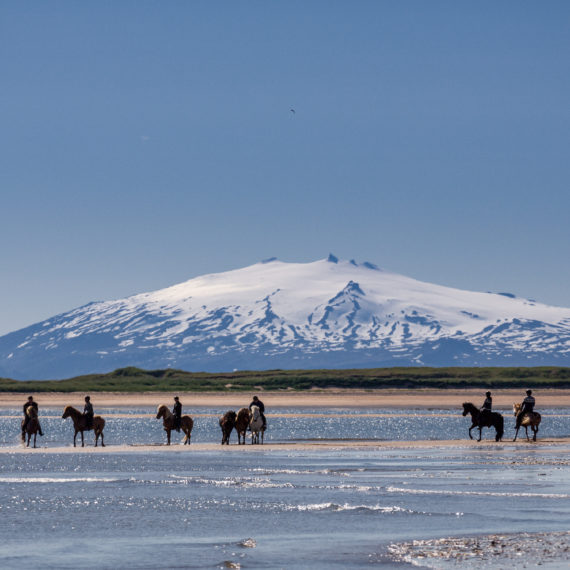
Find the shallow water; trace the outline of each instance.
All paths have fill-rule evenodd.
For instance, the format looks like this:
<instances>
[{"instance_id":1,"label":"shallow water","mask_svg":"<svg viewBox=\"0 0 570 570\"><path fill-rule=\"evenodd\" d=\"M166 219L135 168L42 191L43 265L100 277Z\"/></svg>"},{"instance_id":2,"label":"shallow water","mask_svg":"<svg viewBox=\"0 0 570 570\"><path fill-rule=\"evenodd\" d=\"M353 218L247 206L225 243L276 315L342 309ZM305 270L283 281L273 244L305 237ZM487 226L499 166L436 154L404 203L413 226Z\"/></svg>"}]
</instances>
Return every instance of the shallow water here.
<instances>
[{"instance_id":1,"label":"shallow water","mask_svg":"<svg viewBox=\"0 0 570 570\"><path fill-rule=\"evenodd\" d=\"M570 518L570 446L488 444L483 447L396 449L301 449L293 451L257 448L255 454L225 447L210 451L179 447L180 452L165 452L159 447L148 452L88 454L28 452L0 454L0 567L41 566L45 568L224 568L341 568L377 565L396 567L405 564L389 556L389 545L419 539L531 531L555 532L567 529ZM286 409L269 418L268 439L275 442L320 439L414 439L466 437L469 420L451 411L370 411L354 413L317 409L295 416ZM149 409L131 410L97 410L107 418L106 437L107 443L163 443L161 423L153 418ZM71 445L72 426L59 417L60 410L41 410L46 435L41 445ZM219 442L217 418L221 410L202 410L195 416L194 442ZM545 413L541 435L562 436L570 434L570 418L566 409ZM17 446L17 411L3 411L0 417L0 437L3 447ZM549 562L548 568L566 567L565 562ZM503 560L499 567L511 567ZM486 430L487 439L495 432Z\"/></svg>"},{"instance_id":2,"label":"shallow water","mask_svg":"<svg viewBox=\"0 0 570 570\"><path fill-rule=\"evenodd\" d=\"M459 411L441 410L359 410L350 411L321 408L315 408L302 411L282 409L268 416L268 430L265 435L267 442L286 442L336 439L389 440L418 440L459 439L467 437L467 431L470 425L470 417L463 417ZM106 419L105 440L107 444L156 444L166 442L161 420L155 420L156 410L151 408L125 409L110 408L95 410ZM62 409L44 408L41 412L40 420L46 436L37 439L41 445L62 446L73 442L72 419L61 420ZM226 410L217 409L202 409L187 411L194 419L192 442L220 442L221 436L218 419ZM543 418L538 437L570 437L570 411L566 409L541 411ZM20 409L0 409L0 446L18 446L18 429L21 416ZM514 434L514 416L505 413L505 439L513 438ZM495 429L483 428L483 439L494 439ZM88 443L93 443L93 432L85 436ZM178 441L183 438L175 433L173 441ZM238 438L233 431L232 442ZM524 428L518 435L524 437Z\"/></svg>"}]
</instances>

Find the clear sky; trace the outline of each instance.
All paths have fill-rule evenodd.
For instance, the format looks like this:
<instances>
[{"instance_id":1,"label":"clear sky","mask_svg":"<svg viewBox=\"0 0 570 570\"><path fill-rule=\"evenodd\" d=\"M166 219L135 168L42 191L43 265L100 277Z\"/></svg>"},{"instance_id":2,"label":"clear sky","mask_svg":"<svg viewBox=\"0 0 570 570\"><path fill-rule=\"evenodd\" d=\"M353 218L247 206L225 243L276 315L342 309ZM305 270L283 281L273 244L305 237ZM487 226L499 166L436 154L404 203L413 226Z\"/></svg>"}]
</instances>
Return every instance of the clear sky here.
<instances>
[{"instance_id":1,"label":"clear sky","mask_svg":"<svg viewBox=\"0 0 570 570\"><path fill-rule=\"evenodd\" d=\"M0 335L93 300L112 299L168 286L201 274L238 268L274 255L284 261L311 261L329 255L373 261L382 267L426 281L473 290L511 292L552 304L570 306L570 1L268 1L26 1L0 2L0 253Z\"/></svg>"}]
</instances>

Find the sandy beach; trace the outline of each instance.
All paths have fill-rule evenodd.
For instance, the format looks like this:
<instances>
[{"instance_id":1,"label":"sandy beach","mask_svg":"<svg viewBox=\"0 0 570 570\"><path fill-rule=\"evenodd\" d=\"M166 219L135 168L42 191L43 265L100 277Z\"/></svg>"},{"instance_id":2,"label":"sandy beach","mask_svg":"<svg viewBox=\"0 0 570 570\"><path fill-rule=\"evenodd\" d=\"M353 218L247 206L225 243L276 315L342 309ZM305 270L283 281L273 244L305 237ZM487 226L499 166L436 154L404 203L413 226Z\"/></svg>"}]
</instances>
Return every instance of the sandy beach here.
<instances>
[{"instance_id":1,"label":"sandy beach","mask_svg":"<svg viewBox=\"0 0 570 570\"><path fill-rule=\"evenodd\" d=\"M303 408L372 409L459 409L463 402L470 401L480 406L484 399L485 388L472 389L435 390L431 389L399 390L343 390L339 389L313 390L301 392L283 391L261 391L257 393L268 408ZM237 409L249 403L253 394L247 393L194 392L170 393L160 392L132 393L101 392L91 394L94 405L98 407L153 407L161 403L170 403L174 395L178 395L186 408L200 407ZM43 407L83 406L84 393L32 393L28 394L20 393L0 393L0 408L20 408L28 395L33 395L35 400ZM570 407L570 389L563 390L546 389L533 391L537 401L537 409ZM498 410L512 410L512 403L522 401L525 389L510 389L493 392L493 407Z\"/></svg>"}]
</instances>

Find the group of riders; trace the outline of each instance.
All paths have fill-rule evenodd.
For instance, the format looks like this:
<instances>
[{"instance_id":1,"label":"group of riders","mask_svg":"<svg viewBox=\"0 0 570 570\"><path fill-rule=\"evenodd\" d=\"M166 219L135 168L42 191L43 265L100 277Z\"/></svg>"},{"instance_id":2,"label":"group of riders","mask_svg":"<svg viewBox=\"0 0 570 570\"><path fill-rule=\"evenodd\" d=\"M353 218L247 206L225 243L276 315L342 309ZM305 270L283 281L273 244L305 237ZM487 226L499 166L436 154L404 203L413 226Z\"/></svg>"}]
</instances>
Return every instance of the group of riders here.
<instances>
[{"instance_id":1,"label":"group of riders","mask_svg":"<svg viewBox=\"0 0 570 570\"><path fill-rule=\"evenodd\" d=\"M520 410L517 415L515 429L520 427L525 415L534 413L535 399L532 395L532 390L526 390L526 396L523 401ZM37 418L38 412L38 404L34 400L31 395L23 406L24 418L22 425L22 437L24 436L28 424L31 419L27 409L31 406L34 410ZM90 400L90 396L86 396L83 414L85 421L86 430L92 429L93 425L94 410ZM182 405L178 396L175 396L172 412L174 417L174 428L180 433L182 414ZM265 430L267 426L265 414L265 407L263 403L257 396L253 396L252 402L249 405L250 411L253 406L258 406L263 423L263 429ZM485 395L486 397L480 409L482 416L492 413L492 406L493 404L491 391L487 391ZM38 430L39 436L44 436L40 425Z\"/></svg>"},{"instance_id":2,"label":"group of riders","mask_svg":"<svg viewBox=\"0 0 570 570\"><path fill-rule=\"evenodd\" d=\"M526 390L526 396L523 401L520 409L516 417L516 422L515 429L520 428L525 415L534 413L535 399L532 395L532 390ZM480 410L483 419L485 415L492 413L492 395L490 391L486 391L486 398Z\"/></svg>"},{"instance_id":3,"label":"group of riders","mask_svg":"<svg viewBox=\"0 0 570 570\"><path fill-rule=\"evenodd\" d=\"M182 405L180 401L178 396L174 396L174 405L172 411L174 418L174 428L180 433L182 414ZM253 406L257 406L259 410L263 423L262 429L266 431L267 425L265 414L265 407L263 403L257 396L253 396L252 402L249 404L248 409L251 410Z\"/></svg>"},{"instance_id":4,"label":"group of riders","mask_svg":"<svg viewBox=\"0 0 570 570\"><path fill-rule=\"evenodd\" d=\"M31 418L28 409L31 406L34 410L37 418L38 412L38 404L34 400L32 396L29 396L27 401L23 407L24 419L22 423L22 439L24 438L28 424ZM93 424L94 410L90 400L90 396L86 396L83 414L86 430L93 429ZM178 396L174 396L174 405L172 411L174 418L174 428L180 433L182 414L182 405ZM257 396L253 396L252 402L249 405L250 411L253 406L258 406L263 423L263 429L267 429L267 424L265 414L265 407L263 403ZM40 436L44 435L38 422L38 432Z\"/></svg>"}]
</instances>

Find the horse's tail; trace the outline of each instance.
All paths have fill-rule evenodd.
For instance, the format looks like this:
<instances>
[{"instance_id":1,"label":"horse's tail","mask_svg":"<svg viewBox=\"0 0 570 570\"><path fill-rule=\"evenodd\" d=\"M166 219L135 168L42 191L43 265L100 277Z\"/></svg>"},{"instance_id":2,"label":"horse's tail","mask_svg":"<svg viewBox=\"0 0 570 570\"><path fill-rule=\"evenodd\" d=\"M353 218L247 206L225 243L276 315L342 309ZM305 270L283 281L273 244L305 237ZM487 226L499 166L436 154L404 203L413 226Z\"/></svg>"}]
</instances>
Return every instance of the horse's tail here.
<instances>
[{"instance_id":1,"label":"horse's tail","mask_svg":"<svg viewBox=\"0 0 570 570\"><path fill-rule=\"evenodd\" d=\"M502 415L498 414L497 422L495 428L496 426L496 440L497 442L501 440L503 436L504 432L504 420Z\"/></svg>"}]
</instances>

